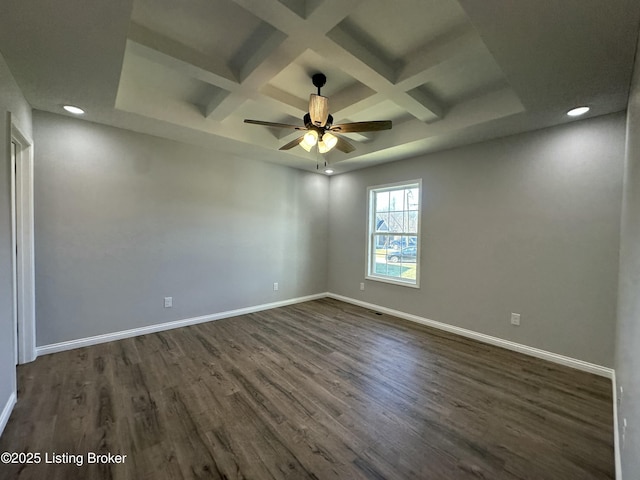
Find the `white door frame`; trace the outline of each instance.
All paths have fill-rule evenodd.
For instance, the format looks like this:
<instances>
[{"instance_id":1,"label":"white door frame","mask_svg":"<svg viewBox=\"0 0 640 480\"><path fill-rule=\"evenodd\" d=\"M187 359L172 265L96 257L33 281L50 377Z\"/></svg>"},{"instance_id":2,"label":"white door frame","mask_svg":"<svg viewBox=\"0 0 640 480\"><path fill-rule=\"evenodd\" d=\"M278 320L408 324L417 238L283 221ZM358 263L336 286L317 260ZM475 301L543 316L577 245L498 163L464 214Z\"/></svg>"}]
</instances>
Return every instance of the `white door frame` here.
<instances>
[{"instance_id":1,"label":"white door frame","mask_svg":"<svg viewBox=\"0 0 640 480\"><path fill-rule=\"evenodd\" d=\"M14 264L14 316L17 308L17 325L16 334L17 362L21 364L33 361L36 357L35 326L35 286L34 263L34 220L33 197L33 164L34 160L32 140L21 131L15 124L11 121L11 141L17 144L16 155L16 165L11 167L12 187L16 189L12 195L12 213L14 225L13 252L17 251L16 260Z\"/></svg>"}]
</instances>

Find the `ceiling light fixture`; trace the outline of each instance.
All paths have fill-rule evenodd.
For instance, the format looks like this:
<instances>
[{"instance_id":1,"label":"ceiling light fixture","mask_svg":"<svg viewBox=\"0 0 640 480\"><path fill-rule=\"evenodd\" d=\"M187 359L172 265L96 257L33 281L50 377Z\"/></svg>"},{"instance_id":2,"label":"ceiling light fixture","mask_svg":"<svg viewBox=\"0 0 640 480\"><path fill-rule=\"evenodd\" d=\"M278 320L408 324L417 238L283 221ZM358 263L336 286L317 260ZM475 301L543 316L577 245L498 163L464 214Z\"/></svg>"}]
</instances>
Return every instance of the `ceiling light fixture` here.
<instances>
[{"instance_id":1,"label":"ceiling light fixture","mask_svg":"<svg viewBox=\"0 0 640 480\"><path fill-rule=\"evenodd\" d=\"M334 170L332 169L325 169L324 172L328 174L330 174L334 173Z\"/></svg>"},{"instance_id":2,"label":"ceiling light fixture","mask_svg":"<svg viewBox=\"0 0 640 480\"><path fill-rule=\"evenodd\" d=\"M318 149L320 153L326 153L335 147L339 139L334 135L326 131L320 140L319 139L318 145Z\"/></svg>"},{"instance_id":3,"label":"ceiling light fixture","mask_svg":"<svg viewBox=\"0 0 640 480\"><path fill-rule=\"evenodd\" d=\"M78 107L70 105L64 105L63 108L68 112L77 115L81 115L85 113L86 112L82 109Z\"/></svg>"},{"instance_id":4,"label":"ceiling light fixture","mask_svg":"<svg viewBox=\"0 0 640 480\"><path fill-rule=\"evenodd\" d=\"M573 117L580 116L586 113L590 110L590 108L586 106L580 106L582 107L577 107L572 109L567 112L567 115Z\"/></svg>"},{"instance_id":5,"label":"ceiling light fixture","mask_svg":"<svg viewBox=\"0 0 640 480\"><path fill-rule=\"evenodd\" d=\"M310 152L312 147L318 142L318 135L317 131L313 130L309 130L304 136L300 144L307 152Z\"/></svg>"},{"instance_id":6,"label":"ceiling light fixture","mask_svg":"<svg viewBox=\"0 0 640 480\"><path fill-rule=\"evenodd\" d=\"M331 151L334 147L341 152L348 154L355 150L354 146L338 134L343 134L361 132L371 132L392 129L392 120L386 120L355 122L333 125L333 116L329 113L328 98L321 95L321 88L326 82L326 76L321 73L316 73L311 78L314 86L317 87L317 94L311 94L309 102L309 112L303 116L303 127L295 125L248 119L244 119L245 123L278 128L289 128L299 131L307 132L285 144L278 150L289 150L299 145L309 153L316 144L318 153L322 154Z\"/></svg>"}]
</instances>

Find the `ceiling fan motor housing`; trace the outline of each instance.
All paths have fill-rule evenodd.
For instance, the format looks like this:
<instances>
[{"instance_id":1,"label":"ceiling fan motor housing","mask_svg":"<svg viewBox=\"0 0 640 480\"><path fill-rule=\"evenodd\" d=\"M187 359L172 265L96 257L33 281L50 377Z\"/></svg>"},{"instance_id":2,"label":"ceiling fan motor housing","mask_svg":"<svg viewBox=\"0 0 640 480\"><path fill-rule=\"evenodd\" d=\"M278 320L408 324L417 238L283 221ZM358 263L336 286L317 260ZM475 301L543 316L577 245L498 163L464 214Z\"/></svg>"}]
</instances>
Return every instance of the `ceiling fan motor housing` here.
<instances>
[{"instance_id":1,"label":"ceiling fan motor housing","mask_svg":"<svg viewBox=\"0 0 640 480\"><path fill-rule=\"evenodd\" d=\"M309 101L309 113L311 120L313 124L319 127L323 127L326 123L328 118L329 113L328 108L328 98L320 95L312 94L311 93Z\"/></svg>"},{"instance_id":2,"label":"ceiling fan motor housing","mask_svg":"<svg viewBox=\"0 0 640 480\"><path fill-rule=\"evenodd\" d=\"M333 116L329 113L324 125L316 125L312 120L310 113L306 113L303 118L303 123L307 129L313 129L321 133L331 128L333 123Z\"/></svg>"}]
</instances>

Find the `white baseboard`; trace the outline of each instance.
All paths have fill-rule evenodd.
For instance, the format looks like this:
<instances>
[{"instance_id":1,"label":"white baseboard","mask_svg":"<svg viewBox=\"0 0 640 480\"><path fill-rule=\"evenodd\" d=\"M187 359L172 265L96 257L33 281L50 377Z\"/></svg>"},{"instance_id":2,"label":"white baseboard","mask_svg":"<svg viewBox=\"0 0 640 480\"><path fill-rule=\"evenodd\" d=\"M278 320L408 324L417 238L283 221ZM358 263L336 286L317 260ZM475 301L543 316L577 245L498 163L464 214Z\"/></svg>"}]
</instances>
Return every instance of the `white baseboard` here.
<instances>
[{"instance_id":1,"label":"white baseboard","mask_svg":"<svg viewBox=\"0 0 640 480\"><path fill-rule=\"evenodd\" d=\"M0 416L0 436L1 436L7 424L13 409L16 403L17 399L16 393L12 392L4 407Z\"/></svg>"},{"instance_id":2,"label":"white baseboard","mask_svg":"<svg viewBox=\"0 0 640 480\"><path fill-rule=\"evenodd\" d=\"M428 319L415 315L332 293L328 293L327 296L335 299L373 310L381 312L407 320L425 325L482 342L514 351L594 374L608 378L612 378L614 374L613 369L540 349L495 337L459 327Z\"/></svg>"},{"instance_id":3,"label":"white baseboard","mask_svg":"<svg viewBox=\"0 0 640 480\"><path fill-rule=\"evenodd\" d=\"M616 480L622 480L622 473L620 445L619 430L618 413L617 385L615 372L614 370L612 377L612 387L613 409L613 418L614 440L614 455L616 476Z\"/></svg>"},{"instance_id":4,"label":"white baseboard","mask_svg":"<svg viewBox=\"0 0 640 480\"><path fill-rule=\"evenodd\" d=\"M63 342L36 347L37 355L44 355L123 339L197 324L256 312L309 301L327 297L327 292L265 304L196 317L142 327Z\"/></svg>"},{"instance_id":5,"label":"white baseboard","mask_svg":"<svg viewBox=\"0 0 640 480\"><path fill-rule=\"evenodd\" d=\"M608 378L613 378L614 373L613 369L540 349L495 337L400 311L336 294L327 292L265 304L212 314L142 327L37 347L37 355L44 355L137 336L222 319L309 301L327 297L381 312L448 332L507 349Z\"/></svg>"}]
</instances>

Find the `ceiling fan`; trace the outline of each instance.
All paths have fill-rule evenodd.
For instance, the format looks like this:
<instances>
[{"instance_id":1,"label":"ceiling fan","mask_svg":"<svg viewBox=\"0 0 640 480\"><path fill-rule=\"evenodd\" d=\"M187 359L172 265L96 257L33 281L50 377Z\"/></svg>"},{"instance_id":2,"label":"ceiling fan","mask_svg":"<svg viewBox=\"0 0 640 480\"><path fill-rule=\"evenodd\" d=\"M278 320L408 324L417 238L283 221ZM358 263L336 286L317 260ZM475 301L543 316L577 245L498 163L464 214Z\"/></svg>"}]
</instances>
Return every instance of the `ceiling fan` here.
<instances>
[{"instance_id":1,"label":"ceiling fan","mask_svg":"<svg viewBox=\"0 0 640 480\"><path fill-rule=\"evenodd\" d=\"M317 145L319 153L326 153L335 147L346 154L355 150L354 146L342 137L333 134L338 133L369 132L392 129L392 120L357 122L333 125L333 117L329 114L328 99L319 92L326 82L326 76L321 73L317 73L312 76L312 81L318 93L310 95L309 110L303 117L304 126L300 126L256 120L244 119L244 123L280 128L285 128L306 131L306 133L281 147L279 150L288 150L298 145L310 152L313 146Z\"/></svg>"}]
</instances>

